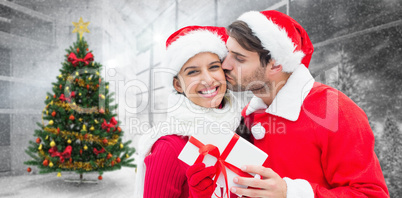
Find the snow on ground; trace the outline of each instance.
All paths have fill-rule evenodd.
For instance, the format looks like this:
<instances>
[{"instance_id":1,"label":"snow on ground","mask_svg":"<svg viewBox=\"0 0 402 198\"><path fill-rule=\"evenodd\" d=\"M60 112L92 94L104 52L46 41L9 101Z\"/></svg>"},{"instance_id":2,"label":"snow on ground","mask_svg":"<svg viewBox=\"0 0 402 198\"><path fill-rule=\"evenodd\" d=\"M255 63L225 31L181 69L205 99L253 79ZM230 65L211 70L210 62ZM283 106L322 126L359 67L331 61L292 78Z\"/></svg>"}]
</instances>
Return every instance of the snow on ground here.
<instances>
[{"instance_id":1,"label":"snow on ground","mask_svg":"<svg viewBox=\"0 0 402 198\"><path fill-rule=\"evenodd\" d=\"M88 183L81 184L66 182L63 180L68 179L78 179L79 175L75 173L62 172L62 177L56 177L57 173L43 174L34 174L18 176L14 176L0 177L0 198L37 198L41 197L68 198L119 198L134 197L135 168L123 168L120 170L103 173L103 180L99 181L97 178L98 174L94 173L84 174L84 179L98 181L98 184Z\"/></svg>"}]
</instances>

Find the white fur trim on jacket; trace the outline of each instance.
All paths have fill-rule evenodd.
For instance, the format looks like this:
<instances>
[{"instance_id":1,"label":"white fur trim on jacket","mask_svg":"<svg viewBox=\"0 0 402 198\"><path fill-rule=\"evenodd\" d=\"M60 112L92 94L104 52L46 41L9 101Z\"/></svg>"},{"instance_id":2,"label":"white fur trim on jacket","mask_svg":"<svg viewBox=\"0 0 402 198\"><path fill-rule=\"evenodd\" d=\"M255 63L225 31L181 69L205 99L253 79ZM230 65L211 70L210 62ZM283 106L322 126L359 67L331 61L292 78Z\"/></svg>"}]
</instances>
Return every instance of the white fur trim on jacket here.
<instances>
[{"instance_id":1,"label":"white fur trim on jacket","mask_svg":"<svg viewBox=\"0 0 402 198\"><path fill-rule=\"evenodd\" d=\"M224 59L227 54L227 51L225 43L220 36L216 32L212 32L207 30L194 30L185 35L180 37L169 46L168 46L166 55L165 66L166 67L174 70L178 73L184 64L192 57L199 53L204 52L209 52L217 54L221 61Z\"/></svg>"},{"instance_id":2,"label":"white fur trim on jacket","mask_svg":"<svg viewBox=\"0 0 402 198\"><path fill-rule=\"evenodd\" d=\"M269 113L286 119L292 121L296 121L298 118L301 111L302 105L305 99L313 87L315 81L307 68L303 66L304 67L298 67L290 76L285 84L277 94L272 103L269 107L262 101L262 99L255 96L252 98L246 110L246 115L249 115L257 110L262 109L266 109L265 113Z\"/></svg>"},{"instance_id":3,"label":"white fur trim on jacket","mask_svg":"<svg viewBox=\"0 0 402 198\"><path fill-rule=\"evenodd\" d=\"M284 179L287 185L287 198L314 198L314 192L309 182L305 180L301 179L297 179L293 180L289 178L285 177L282 179Z\"/></svg>"},{"instance_id":4,"label":"white fur trim on jacket","mask_svg":"<svg viewBox=\"0 0 402 198\"><path fill-rule=\"evenodd\" d=\"M259 12L255 11L251 11L243 14L238 18L238 20L245 22L253 32L254 36L258 37L261 41L262 45L265 49L270 51L272 58L276 61L276 65L282 65L283 71L289 73L294 71L297 67L301 65L302 58L306 55L301 51L295 51L296 47L295 45L289 37L285 29L281 28L271 20Z\"/></svg>"},{"instance_id":5,"label":"white fur trim on jacket","mask_svg":"<svg viewBox=\"0 0 402 198\"><path fill-rule=\"evenodd\" d=\"M190 136L193 134L202 132L205 133L214 133L221 132L226 130L235 131L240 123L241 115L241 108L239 102L232 93L228 90L224 98L226 103L222 109L210 108L205 108L194 104L186 97L181 94L171 94L169 97L169 108L166 122L155 126L145 133L140 139L138 149L137 173L136 178L135 197L143 197L143 194L146 168L144 160L149 154L154 143L160 138L167 135L173 135Z\"/></svg>"}]
</instances>

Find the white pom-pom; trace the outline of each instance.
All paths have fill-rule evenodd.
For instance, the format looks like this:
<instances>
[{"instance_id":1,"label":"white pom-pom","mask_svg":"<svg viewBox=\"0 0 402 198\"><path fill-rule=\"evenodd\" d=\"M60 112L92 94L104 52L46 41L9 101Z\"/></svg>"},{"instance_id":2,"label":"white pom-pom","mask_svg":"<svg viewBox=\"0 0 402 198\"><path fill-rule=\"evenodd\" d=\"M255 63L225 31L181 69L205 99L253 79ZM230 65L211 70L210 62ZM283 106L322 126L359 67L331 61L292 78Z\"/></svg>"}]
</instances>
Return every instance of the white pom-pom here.
<instances>
[{"instance_id":1,"label":"white pom-pom","mask_svg":"<svg viewBox=\"0 0 402 198\"><path fill-rule=\"evenodd\" d=\"M253 135L256 140L260 140L260 139L264 138L266 132L265 129L261 124L262 123L259 123L255 125L251 128L251 131Z\"/></svg>"}]
</instances>

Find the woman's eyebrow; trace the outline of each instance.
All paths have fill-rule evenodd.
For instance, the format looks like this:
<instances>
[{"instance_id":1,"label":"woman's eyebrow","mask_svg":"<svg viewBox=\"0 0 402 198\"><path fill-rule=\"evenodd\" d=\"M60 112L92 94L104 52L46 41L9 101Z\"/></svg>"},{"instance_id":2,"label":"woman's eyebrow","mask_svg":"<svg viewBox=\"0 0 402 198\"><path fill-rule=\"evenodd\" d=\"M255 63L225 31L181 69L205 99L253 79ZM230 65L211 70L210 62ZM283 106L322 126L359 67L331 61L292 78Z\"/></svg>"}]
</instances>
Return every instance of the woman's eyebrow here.
<instances>
[{"instance_id":1,"label":"woman's eyebrow","mask_svg":"<svg viewBox=\"0 0 402 198\"><path fill-rule=\"evenodd\" d=\"M217 63L221 63L221 61L214 61L212 62L208 65L212 65Z\"/></svg>"},{"instance_id":2,"label":"woman's eyebrow","mask_svg":"<svg viewBox=\"0 0 402 198\"><path fill-rule=\"evenodd\" d=\"M198 67L196 66L189 66L185 68L184 71L184 72L188 69L193 69Z\"/></svg>"}]
</instances>

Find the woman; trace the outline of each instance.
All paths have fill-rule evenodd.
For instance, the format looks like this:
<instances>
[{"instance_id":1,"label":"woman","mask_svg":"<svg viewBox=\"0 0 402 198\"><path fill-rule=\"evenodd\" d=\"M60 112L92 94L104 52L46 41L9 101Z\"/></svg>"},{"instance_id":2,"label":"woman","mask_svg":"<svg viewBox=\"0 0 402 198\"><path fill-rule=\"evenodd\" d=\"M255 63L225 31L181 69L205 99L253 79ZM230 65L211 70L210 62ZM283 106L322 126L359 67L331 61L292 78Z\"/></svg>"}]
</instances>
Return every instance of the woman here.
<instances>
[{"instance_id":1,"label":"woman","mask_svg":"<svg viewBox=\"0 0 402 198\"><path fill-rule=\"evenodd\" d=\"M188 26L179 30L169 37L166 44L167 50L165 65L171 70L170 86L177 92L170 99L169 104L175 103L169 108L167 118L168 128L155 127L141 138L139 148L140 162L139 160L136 185L137 189L137 197L168 197L208 197L215 189L211 179L216 171L214 167L204 168L204 164L196 164L190 168L177 158L182 149L187 142L189 136L198 132L210 133L228 130L235 131L240 121L240 107L231 93L227 91L225 75L221 67L221 63L227 53L225 43L228 37L225 28L219 27ZM193 177L187 179L186 172ZM220 189L214 191L221 195ZM215 123L213 125L207 123Z\"/></svg>"}]
</instances>

